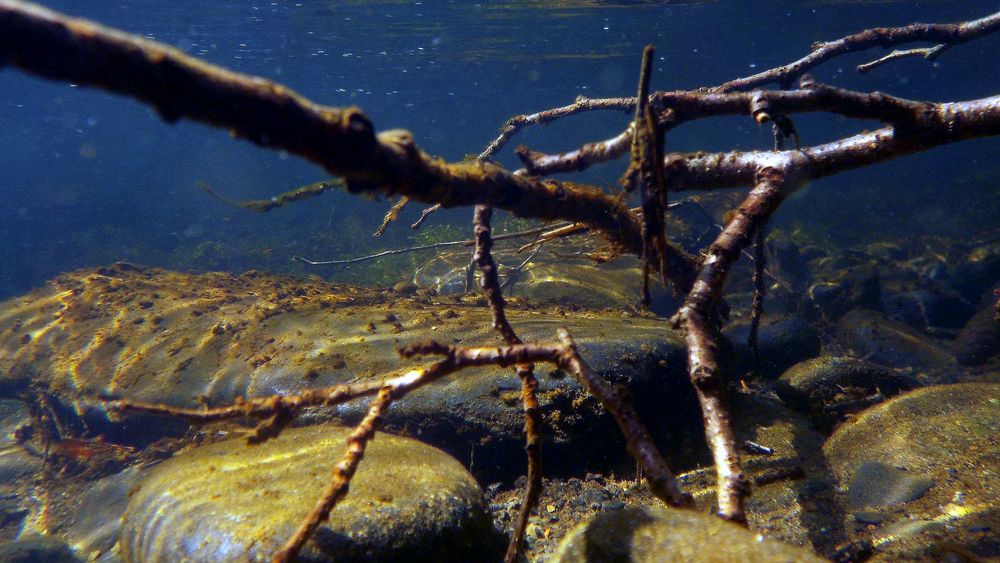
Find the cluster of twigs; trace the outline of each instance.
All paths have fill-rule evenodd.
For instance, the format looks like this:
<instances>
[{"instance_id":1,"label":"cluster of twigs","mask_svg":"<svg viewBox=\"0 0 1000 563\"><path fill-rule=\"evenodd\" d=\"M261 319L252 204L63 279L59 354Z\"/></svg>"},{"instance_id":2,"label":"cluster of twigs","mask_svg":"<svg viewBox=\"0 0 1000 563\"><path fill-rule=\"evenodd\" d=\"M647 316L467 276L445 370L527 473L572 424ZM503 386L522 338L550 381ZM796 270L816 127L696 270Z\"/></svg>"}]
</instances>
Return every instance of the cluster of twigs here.
<instances>
[{"instance_id":1,"label":"cluster of twigs","mask_svg":"<svg viewBox=\"0 0 1000 563\"><path fill-rule=\"evenodd\" d=\"M467 367L491 365L514 367L522 382L529 483L506 560L517 559L524 528L540 487L539 417L532 363L548 362L572 374L613 414L654 493L668 504L689 504L630 404L589 368L564 329L555 344L523 344L504 315L504 303L491 253L490 218L493 206L522 217L567 222L562 228L588 229L605 238L614 252L642 255L646 279L654 271L686 299L673 321L685 334L689 374L699 400L718 478L718 515L733 521L746 522L744 503L748 490L723 393L723 380L717 357L718 307L726 279L735 261L753 243L759 257L766 223L785 198L809 180L891 159L947 143L1000 133L1000 96L953 103L915 102L882 94L847 91L818 83L805 73L834 57L875 47L890 48L924 40L937 46L921 50L897 51L858 68L863 72L897 58L919 54L930 60L952 47L1000 29L1000 13L958 24L921 24L869 30L819 45L808 55L789 64L711 88L694 91L648 92L651 50L646 50L638 97L596 100L581 98L568 106L511 118L477 160L450 164L423 154L407 131L377 133L361 109L322 107L268 80L241 75L188 57L176 49L24 3L0 0L0 62L47 78L103 88L140 99L156 108L167 122L185 118L215 125L263 146L286 150L322 165L351 191L402 196L385 223L408 201L422 201L437 207L475 206L475 261L482 273L481 284L493 313L493 324L507 345L500 347L454 347L432 342L404 346L402 356L442 356L436 363L378 383L309 390L296 395L246 399L225 407L186 409L120 400L110 406L183 417L196 423L244 417L263 419L250 441L262 441L277 434L305 407L337 404L373 395L367 414L348 439L348 449L317 504L274 560L291 561L346 491L351 478L389 405L414 389ZM664 135L688 121L723 115L742 115L775 127L777 141L797 136L789 116L806 112L828 112L852 118L881 120L884 127L817 146L742 152L677 154L664 152ZM512 173L488 161L521 129L582 112L607 109L635 113L632 123L619 135L553 156L518 148L524 168ZM664 229L668 192L753 186L747 197L704 254L693 257L671 243ZM641 209L629 210L626 197L589 186L542 178L548 174L581 169L631 153L631 163L622 181L626 193L639 193ZM267 208L316 195L333 185L321 184L257 204ZM761 292L762 260L758 260L756 285Z\"/></svg>"}]
</instances>

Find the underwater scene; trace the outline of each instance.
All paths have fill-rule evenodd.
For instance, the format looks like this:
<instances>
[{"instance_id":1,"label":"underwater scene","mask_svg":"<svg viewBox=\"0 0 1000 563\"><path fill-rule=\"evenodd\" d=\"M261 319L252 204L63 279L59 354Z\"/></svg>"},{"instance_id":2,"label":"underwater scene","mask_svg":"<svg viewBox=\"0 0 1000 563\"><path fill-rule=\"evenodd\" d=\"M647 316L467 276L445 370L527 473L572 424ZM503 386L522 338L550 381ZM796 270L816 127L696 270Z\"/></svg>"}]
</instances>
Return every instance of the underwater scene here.
<instances>
[{"instance_id":1,"label":"underwater scene","mask_svg":"<svg viewBox=\"0 0 1000 563\"><path fill-rule=\"evenodd\" d=\"M982 561L1000 559L1000 11L1000 2L816 0L795 2L535 0L96 2L0 0L0 542L0 561Z\"/></svg>"}]
</instances>

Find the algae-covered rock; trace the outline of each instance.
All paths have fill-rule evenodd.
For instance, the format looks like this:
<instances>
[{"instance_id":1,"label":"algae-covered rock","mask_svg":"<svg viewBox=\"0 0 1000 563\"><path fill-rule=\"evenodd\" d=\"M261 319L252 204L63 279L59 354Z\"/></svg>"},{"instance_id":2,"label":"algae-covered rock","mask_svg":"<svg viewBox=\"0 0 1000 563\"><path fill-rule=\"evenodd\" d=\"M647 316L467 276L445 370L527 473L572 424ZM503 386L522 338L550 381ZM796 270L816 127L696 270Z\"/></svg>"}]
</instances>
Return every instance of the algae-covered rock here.
<instances>
[{"instance_id":1,"label":"algae-covered rock","mask_svg":"<svg viewBox=\"0 0 1000 563\"><path fill-rule=\"evenodd\" d=\"M604 513L577 527L563 540L552 559L553 563L616 562L649 563L667 561L713 562L732 561L759 562L818 562L824 560L805 549L765 539L756 533L711 515L688 510L655 506L645 506Z\"/></svg>"},{"instance_id":2,"label":"algae-covered rock","mask_svg":"<svg viewBox=\"0 0 1000 563\"><path fill-rule=\"evenodd\" d=\"M856 355L875 363L894 368L912 368L917 370L930 371L950 368L956 365L954 357L941 347L906 324L888 319L880 313L866 309L855 309L841 318L837 324L837 335L842 345Z\"/></svg>"},{"instance_id":3,"label":"algae-covered rock","mask_svg":"<svg viewBox=\"0 0 1000 563\"><path fill-rule=\"evenodd\" d=\"M68 545L56 538L45 536L29 536L10 542L0 544L0 561L7 563L73 563L85 561L76 556Z\"/></svg>"},{"instance_id":4,"label":"algae-covered rock","mask_svg":"<svg viewBox=\"0 0 1000 563\"><path fill-rule=\"evenodd\" d=\"M1000 528L1000 445L995 429L1000 428L1000 384L970 383L918 389L871 408L837 429L824 446L824 452L834 475L847 492L853 511L846 515L845 526L854 538L872 541L880 556L892 561L901 558L929 558L934 551L958 546L979 556L1000 555L1000 544L994 532ZM888 507L874 514L870 508Z\"/></svg>"},{"instance_id":5,"label":"algae-covered rock","mask_svg":"<svg viewBox=\"0 0 1000 563\"><path fill-rule=\"evenodd\" d=\"M880 308L880 299L881 287L878 268L868 263L848 268L833 267L832 272L810 287L807 294L810 303L816 307L825 319L835 320L854 308Z\"/></svg>"},{"instance_id":6,"label":"algae-covered rock","mask_svg":"<svg viewBox=\"0 0 1000 563\"><path fill-rule=\"evenodd\" d=\"M774 316L766 314L762 319L758 333L758 349L761 362L760 370L756 369L754 356L747 343L751 326L748 320L735 321L724 328L723 333L730 341L735 349L739 374L758 370L760 375L771 378L776 377L789 367L799 362L819 355L821 348L820 334L802 317L797 315Z\"/></svg>"},{"instance_id":7,"label":"algae-covered rock","mask_svg":"<svg viewBox=\"0 0 1000 563\"><path fill-rule=\"evenodd\" d=\"M186 407L227 404L242 396L262 396L350 382L381 380L429 363L432 359L400 360L396 350L403 344L432 339L451 344L492 345L502 342L491 326L490 312L481 297L433 296L424 291L408 294L249 272L239 276L225 273L186 274L122 265L63 274L44 287L0 305L0 396L20 396L27 388L44 389L70 416L79 414L92 432L105 434L109 442L142 445L187 428L180 420L131 414L109 421L99 397L108 396ZM484 368L466 370L408 396L388 411L386 425L438 446L475 465L478 476L492 480L516 477L523 469L510 458L523 459L523 414L518 391L520 383L512 369ZM589 364L606 378L627 386L640 401L639 412L666 412L689 396L682 339L667 321L624 314L530 306L522 302L509 305L508 318L524 341L553 341L558 327L567 326ZM584 446L600 439L618 439L618 429L573 378L546 378L552 367L538 365L540 402L552 464L588 463L609 453ZM354 421L365 408L357 401L331 412ZM673 426L673 420L653 420L651 425ZM613 450L626 460L625 446Z\"/></svg>"},{"instance_id":8,"label":"algae-covered rock","mask_svg":"<svg viewBox=\"0 0 1000 563\"><path fill-rule=\"evenodd\" d=\"M1000 354L1000 323L996 318L996 313L993 307L987 306L975 314L962 328L955 340L955 353L958 360L962 365L975 366L984 364L991 358Z\"/></svg>"},{"instance_id":9,"label":"algae-covered rock","mask_svg":"<svg viewBox=\"0 0 1000 563\"><path fill-rule=\"evenodd\" d=\"M834 422L842 416L854 412L869 398L876 395L881 398L892 396L904 390L916 387L918 382L913 378L877 364L854 358L824 356L799 363L785 371L775 383L774 390L790 406L810 413L816 422L824 426Z\"/></svg>"},{"instance_id":10,"label":"algae-covered rock","mask_svg":"<svg viewBox=\"0 0 1000 563\"><path fill-rule=\"evenodd\" d=\"M290 536L318 499L346 446L347 428L327 425L285 430L278 438L250 447L243 439L232 439L187 451L155 468L132 495L122 525L120 549L125 561L168 561L191 560L234 561L267 560ZM317 530L301 555L301 560L369 561L460 561L496 559L501 548L481 490L471 475L453 458L420 442L380 433L369 446L346 496L332 511L329 520Z\"/></svg>"},{"instance_id":11,"label":"algae-covered rock","mask_svg":"<svg viewBox=\"0 0 1000 563\"><path fill-rule=\"evenodd\" d=\"M612 308L617 309L633 309L638 307L641 298L642 276L642 263L634 257L621 257L612 262L600 264L589 260L570 260L547 253L540 254L525 262L528 256L501 252L495 252L499 273L504 283L505 296L526 298L536 302L594 309ZM443 294L463 293L478 290L477 270L470 268L470 252L464 251L442 253L420 266L413 275L415 285ZM652 301L649 310L667 317L677 309L679 301L661 284L653 282L650 287ZM570 254L581 249L562 243L560 254Z\"/></svg>"}]
</instances>

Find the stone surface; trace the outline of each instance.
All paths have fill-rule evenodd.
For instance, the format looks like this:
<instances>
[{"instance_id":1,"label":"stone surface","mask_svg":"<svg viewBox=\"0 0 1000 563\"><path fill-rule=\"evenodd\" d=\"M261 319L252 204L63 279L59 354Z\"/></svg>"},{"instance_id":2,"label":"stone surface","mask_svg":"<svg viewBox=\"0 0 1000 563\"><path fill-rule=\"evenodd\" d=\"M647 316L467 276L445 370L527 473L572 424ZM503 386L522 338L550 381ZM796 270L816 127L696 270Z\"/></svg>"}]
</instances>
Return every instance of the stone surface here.
<instances>
[{"instance_id":1,"label":"stone surface","mask_svg":"<svg viewBox=\"0 0 1000 563\"><path fill-rule=\"evenodd\" d=\"M42 457L34 455L23 448L17 435L31 422L29 411L23 402L12 400L0 400L0 541L12 540L21 534L24 527L24 522L29 516L32 508L30 500L22 493L26 484L32 482L41 471L43 466Z\"/></svg>"},{"instance_id":2,"label":"stone surface","mask_svg":"<svg viewBox=\"0 0 1000 563\"><path fill-rule=\"evenodd\" d=\"M995 318L996 313L994 307L988 305L975 314L962 328L955 340L955 353L958 360L962 365L975 366L985 364L989 359L1000 355L1000 325Z\"/></svg>"},{"instance_id":3,"label":"stone surface","mask_svg":"<svg viewBox=\"0 0 1000 563\"><path fill-rule=\"evenodd\" d=\"M639 563L644 562L675 561L709 562L725 561L768 562L780 561L817 562L824 560L802 548L764 539L753 532L710 515L694 511L662 507L645 506L604 513L574 529L561 543L552 559L553 563L569 563L618 561Z\"/></svg>"},{"instance_id":4,"label":"stone surface","mask_svg":"<svg viewBox=\"0 0 1000 563\"><path fill-rule=\"evenodd\" d=\"M46 390L71 413L82 413L91 431L104 434L108 442L142 446L165 435L181 434L187 426L178 420L132 414L110 421L97 398L104 395L189 407L231 403L236 397L291 393L307 388L395 376L432 360L401 360L395 350L403 344L431 339L465 345L493 345L501 341L490 325L490 314L480 296L433 296L424 291L409 295L249 272L240 276L221 273L193 275L122 265L64 274L33 293L0 304L0 395L15 396L29 385ZM524 341L554 341L558 326L569 328L588 363L606 378L629 387L654 425L673 426L675 420L655 420L655 415L689 402L683 342L667 321L628 314L536 307L515 300L508 309L509 318ZM470 369L412 394L389 410L386 426L441 447L474 466L478 476L491 481L516 477L523 469L510 458L522 459L522 410L518 394L519 380L509 368ZM609 463L606 453L581 446L600 439L617 440L617 428L572 378L550 379L551 366L539 365L541 406L553 468L596 462L606 466L626 459L624 447L612 449L621 454ZM356 420L365 407L358 402L327 413Z\"/></svg>"},{"instance_id":5,"label":"stone surface","mask_svg":"<svg viewBox=\"0 0 1000 563\"><path fill-rule=\"evenodd\" d=\"M330 470L344 452L347 428L325 425L285 430L278 438L252 448L238 438L190 450L156 467L132 495L123 522L119 548L126 561L210 560L223 561L265 560L285 542L318 499L329 478ZM493 560L501 549L479 485L457 461L435 449L415 441L380 433L370 445L346 496L333 510L328 522L321 526L301 556L302 560L335 559L339 561L446 561Z\"/></svg>"},{"instance_id":6,"label":"stone surface","mask_svg":"<svg viewBox=\"0 0 1000 563\"><path fill-rule=\"evenodd\" d=\"M843 267L831 258L832 264L821 264L820 268L827 274L820 276L821 280L811 286L807 293L808 303L816 307L822 316L829 320L835 320L852 309L861 307L876 308L880 307L881 287L878 268L871 264L863 264L851 267Z\"/></svg>"},{"instance_id":7,"label":"stone surface","mask_svg":"<svg viewBox=\"0 0 1000 563\"><path fill-rule=\"evenodd\" d=\"M780 316L766 315L762 319L758 333L758 347L761 360L761 375L772 378L776 377L789 367L801 361L819 355L821 348L821 341L818 333L803 317L795 315ZM736 367L737 373L746 373L755 370L754 356L747 344L750 328L748 320L743 319L729 324L723 329L723 334L728 338L735 350L737 363Z\"/></svg>"},{"instance_id":8,"label":"stone surface","mask_svg":"<svg viewBox=\"0 0 1000 563\"><path fill-rule=\"evenodd\" d=\"M977 246L966 254L957 265L952 268L952 285L960 291L969 302L976 303L982 298L989 288L994 287L1000 277L1000 242L995 242Z\"/></svg>"},{"instance_id":9,"label":"stone surface","mask_svg":"<svg viewBox=\"0 0 1000 563\"><path fill-rule=\"evenodd\" d=\"M30 536L18 540L6 543L0 543L0 561L7 563L72 563L85 561L75 556L75 555L68 545L55 538L44 536Z\"/></svg>"},{"instance_id":10,"label":"stone surface","mask_svg":"<svg viewBox=\"0 0 1000 563\"><path fill-rule=\"evenodd\" d=\"M866 461L857 466L848 486L848 502L853 509L865 509L909 503L920 498L934 486L934 480L929 474L913 473L895 468L876 461Z\"/></svg>"},{"instance_id":11,"label":"stone surface","mask_svg":"<svg viewBox=\"0 0 1000 563\"><path fill-rule=\"evenodd\" d=\"M921 495L912 494L896 497L897 505L885 512L881 527L869 530L870 521L857 522L852 514L844 514L844 525L853 540L876 541L878 557L893 561L902 558L927 559L936 551L957 546L980 557L1000 555L1000 544L996 532L1000 526L1000 444L996 430L1000 425L1000 384L968 383L917 389L872 408L837 429L824 446L824 452L832 472L842 487L850 489L864 468L876 464L933 481L933 485Z\"/></svg>"},{"instance_id":12,"label":"stone surface","mask_svg":"<svg viewBox=\"0 0 1000 563\"><path fill-rule=\"evenodd\" d=\"M837 336L842 346L852 351L855 356L864 358L875 363L894 368L912 368L919 371L931 371L953 368L956 363L954 358L943 348L905 324L888 319L880 313L866 309L855 309L842 317L837 324Z\"/></svg>"},{"instance_id":13,"label":"stone surface","mask_svg":"<svg viewBox=\"0 0 1000 563\"><path fill-rule=\"evenodd\" d=\"M21 447L15 434L23 427L30 423L30 414L25 404L19 401L11 400L0 400L0 494L8 491L8 487L14 485L15 481L33 474L40 470L42 465L42 459L32 455Z\"/></svg>"},{"instance_id":14,"label":"stone surface","mask_svg":"<svg viewBox=\"0 0 1000 563\"><path fill-rule=\"evenodd\" d=\"M888 317L905 323L919 330L945 328L958 329L974 314L974 308L955 291L921 289L917 290L895 293L884 299L884 307Z\"/></svg>"},{"instance_id":15,"label":"stone surface","mask_svg":"<svg viewBox=\"0 0 1000 563\"><path fill-rule=\"evenodd\" d=\"M539 253L526 263L529 252L515 254L501 249L493 253L504 288L504 297L522 297L535 302L593 309L611 308L618 310L637 309L641 297L642 263L636 257L624 256L603 264L588 260L568 260L548 252ZM469 250L441 253L419 267L414 274L414 285L446 295L478 290L477 278L469 279ZM677 310L680 302L658 282L651 285L651 311L667 317ZM578 252L582 249L568 241L557 241L548 245L548 250L565 256ZM512 274L513 280L507 281Z\"/></svg>"},{"instance_id":16,"label":"stone surface","mask_svg":"<svg viewBox=\"0 0 1000 563\"><path fill-rule=\"evenodd\" d=\"M132 466L122 471L87 484L75 491L73 500L66 506L54 510L50 507L49 523L50 531L70 545L77 554L88 560L95 560L116 555L114 549L119 537L121 521L131 494L148 472L148 467L140 466Z\"/></svg>"},{"instance_id":17,"label":"stone surface","mask_svg":"<svg viewBox=\"0 0 1000 563\"><path fill-rule=\"evenodd\" d=\"M799 363L785 371L774 384L774 389L781 399L794 408L811 413L814 421L823 426L834 423L842 416L860 410L860 405L865 404L865 399L878 394L882 397L889 397L917 386L916 380L897 371L862 360L853 358L824 356Z\"/></svg>"}]
</instances>

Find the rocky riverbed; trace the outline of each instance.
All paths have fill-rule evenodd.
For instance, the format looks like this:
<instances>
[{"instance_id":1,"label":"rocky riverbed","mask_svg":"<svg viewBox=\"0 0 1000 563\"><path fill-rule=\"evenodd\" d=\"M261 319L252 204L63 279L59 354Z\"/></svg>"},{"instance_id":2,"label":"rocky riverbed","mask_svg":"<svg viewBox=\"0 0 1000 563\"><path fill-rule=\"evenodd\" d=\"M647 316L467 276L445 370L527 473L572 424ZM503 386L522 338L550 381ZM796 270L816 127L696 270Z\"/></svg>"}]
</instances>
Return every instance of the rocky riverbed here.
<instances>
[{"instance_id":1,"label":"rocky riverbed","mask_svg":"<svg viewBox=\"0 0 1000 563\"><path fill-rule=\"evenodd\" d=\"M194 428L176 419L143 415L109 416L103 400L120 397L192 408L340 383L371 381L403 373L421 362L400 360L395 351L402 344L430 339L464 345L498 344L481 297L403 286L392 289L364 288L250 272L187 274L119 264L64 274L31 293L0 304L0 541L0 559L65 558L135 561L192 557L205 552L229 560L264 559L289 533L320 492L343 447L346 428L358 421L365 402L308 412L278 438L259 446L246 446L247 426L226 423ZM749 532L699 514L666 509L650 496L607 413L570 378L538 365L546 487L527 534L526 551L530 560L582 561L585 552L645 561L670 548L680 557L712 559L715 539L760 559L814 560L817 556L898 559L1000 555L996 473L1000 472L1000 389L995 328L989 300L961 311L933 313L934 292L919 293L907 270L876 274L856 256L826 268L827 256L812 256L806 268L775 269L775 275L805 270L803 298L776 289L760 337L761 365L745 343L746 321L737 282L721 355L731 377L728 396L753 489ZM377 437L347 498L304 555L309 559L460 560L498 558L516 515L525 472L518 380L510 369L464 371L414 393L388 411L385 436ZM567 326L594 370L629 393L701 513L710 513L715 487L696 402L686 378L683 341L667 320L609 303L607 310L541 297L558 283L538 274L539 290L533 299L511 299L510 320L525 341L554 340L556 327ZM955 273L941 295L986 295L991 287L971 265L972 274Z\"/></svg>"}]
</instances>

